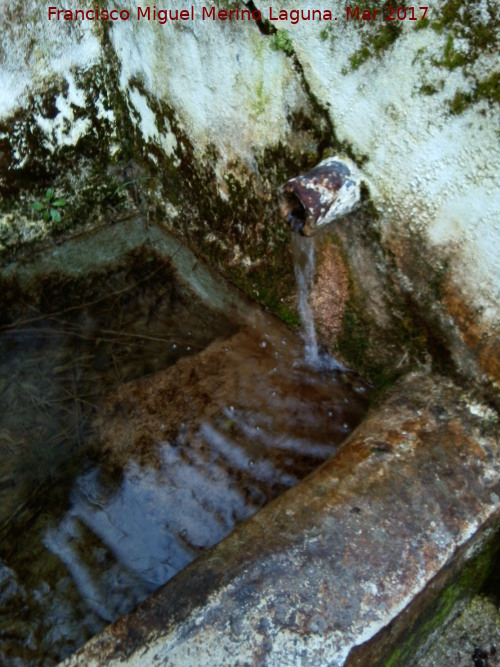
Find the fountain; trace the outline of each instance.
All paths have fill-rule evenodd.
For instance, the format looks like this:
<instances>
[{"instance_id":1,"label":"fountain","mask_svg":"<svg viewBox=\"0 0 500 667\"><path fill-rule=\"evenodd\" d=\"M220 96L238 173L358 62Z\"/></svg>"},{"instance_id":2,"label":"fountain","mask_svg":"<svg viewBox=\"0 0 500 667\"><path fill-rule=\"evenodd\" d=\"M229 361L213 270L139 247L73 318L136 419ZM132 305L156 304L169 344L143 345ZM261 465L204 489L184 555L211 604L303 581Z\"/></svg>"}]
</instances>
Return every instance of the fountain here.
<instances>
[{"instance_id":1,"label":"fountain","mask_svg":"<svg viewBox=\"0 0 500 667\"><path fill-rule=\"evenodd\" d=\"M292 229L292 247L298 297L298 307L303 329L305 344L305 360L311 367L335 370L347 370L342 364L326 353L320 354L316 337L313 314L310 302L315 276L315 235L330 227L336 220L349 214L358 207L360 199L360 175L358 169L351 161L336 156L325 160L303 175L290 179L282 186L280 194L280 207L283 216Z\"/></svg>"}]
</instances>

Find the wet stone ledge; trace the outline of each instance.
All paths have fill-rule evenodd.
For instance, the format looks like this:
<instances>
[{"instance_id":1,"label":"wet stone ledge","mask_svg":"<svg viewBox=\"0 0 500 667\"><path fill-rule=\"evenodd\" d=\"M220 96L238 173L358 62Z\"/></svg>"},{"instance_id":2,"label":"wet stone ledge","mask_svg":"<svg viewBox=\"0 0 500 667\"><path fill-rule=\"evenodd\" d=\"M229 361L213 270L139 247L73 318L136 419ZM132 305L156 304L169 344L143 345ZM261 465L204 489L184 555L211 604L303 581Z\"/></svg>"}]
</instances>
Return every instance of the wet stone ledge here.
<instances>
[{"instance_id":1,"label":"wet stone ledge","mask_svg":"<svg viewBox=\"0 0 500 667\"><path fill-rule=\"evenodd\" d=\"M66 667L112 665L315 665L414 665L422 642L433 629L433 611L437 626L457 606L464 591L459 584L464 572L470 575L464 586L480 586L487 569L484 554L491 559L500 517L499 448L497 414L445 378L424 374L412 375L399 382L338 451L324 465L240 526L127 616L114 623L64 663Z\"/></svg>"}]
</instances>

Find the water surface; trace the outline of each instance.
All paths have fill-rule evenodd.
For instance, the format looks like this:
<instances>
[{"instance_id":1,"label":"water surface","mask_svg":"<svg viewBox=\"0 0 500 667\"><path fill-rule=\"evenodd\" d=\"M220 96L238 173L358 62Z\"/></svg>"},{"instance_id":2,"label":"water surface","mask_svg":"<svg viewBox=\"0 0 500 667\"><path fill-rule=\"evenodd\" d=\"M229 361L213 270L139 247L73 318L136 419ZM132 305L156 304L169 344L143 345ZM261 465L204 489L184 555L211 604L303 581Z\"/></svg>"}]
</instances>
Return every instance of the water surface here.
<instances>
[{"instance_id":1,"label":"water surface","mask_svg":"<svg viewBox=\"0 0 500 667\"><path fill-rule=\"evenodd\" d=\"M106 274L97 273L72 282L51 274L30 295L10 294L10 308L3 311L0 333L0 533L0 665L54 665L110 622L124 614L270 500L290 488L331 455L362 418L367 407L369 388L356 374L306 363L302 341L274 319L256 311L247 319L213 308L179 276L172 264L148 248L128 253Z\"/></svg>"}]
</instances>

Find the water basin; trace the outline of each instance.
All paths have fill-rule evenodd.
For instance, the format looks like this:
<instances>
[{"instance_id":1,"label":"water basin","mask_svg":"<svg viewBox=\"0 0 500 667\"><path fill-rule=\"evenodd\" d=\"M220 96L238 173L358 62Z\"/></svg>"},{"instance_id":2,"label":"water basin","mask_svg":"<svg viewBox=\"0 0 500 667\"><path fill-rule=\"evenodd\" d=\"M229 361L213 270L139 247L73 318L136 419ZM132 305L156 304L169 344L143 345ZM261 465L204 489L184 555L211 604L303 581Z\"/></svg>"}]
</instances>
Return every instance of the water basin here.
<instances>
[{"instance_id":1,"label":"water basin","mask_svg":"<svg viewBox=\"0 0 500 667\"><path fill-rule=\"evenodd\" d=\"M40 259L5 267L2 274L4 298L0 332L0 446L2 453L0 488L0 661L2 665L53 665L62 660L98 631L131 609L266 503L294 485L334 453L367 412L370 387L353 372L313 367L304 362L303 341L278 321L247 302L206 269L171 237L136 220L124 227L68 242Z\"/></svg>"}]
</instances>

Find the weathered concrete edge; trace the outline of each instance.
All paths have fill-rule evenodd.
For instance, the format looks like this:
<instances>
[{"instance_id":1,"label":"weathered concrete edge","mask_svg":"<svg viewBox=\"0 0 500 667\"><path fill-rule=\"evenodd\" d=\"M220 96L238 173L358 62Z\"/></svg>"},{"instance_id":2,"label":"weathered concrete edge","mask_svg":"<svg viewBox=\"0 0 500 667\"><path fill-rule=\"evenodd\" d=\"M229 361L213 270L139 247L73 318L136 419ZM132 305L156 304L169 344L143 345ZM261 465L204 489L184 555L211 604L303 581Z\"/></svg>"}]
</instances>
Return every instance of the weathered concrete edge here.
<instances>
[{"instance_id":1,"label":"weathered concrete edge","mask_svg":"<svg viewBox=\"0 0 500 667\"><path fill-rule=\"evenodd\" d=\"M500 514L497 512L484 523L475 535L460 547L445 566L441 568L422 591L411 601L409 605L378 633L366 642L353 648L344 667L411 667L416 664L424 651L465 606L472 596L480 590L494 564L494 559L498 558L500 530Z\"/></svg>"},{"instance_id":2,"label":"weathered concrete edge","mask_svg":"<svg viewBox=\"0 0 500 667\"><path fill-rule=\"evenodd\" d=\"M309 665L364 665L363 652L348 654L367 641L380 656L400 633L393 622L419 594L418 606L431 604L455 571L453 564L469 560L492 534L489 528L500 519L499 444L491 421L496 418L447 380L425 376L412 376L399 383L380 407L357 430L335 456L303 482L273 502L185 570L133 612L105 630L63 664L67 666L130 665L256 664L276 665L299 664L302 659Z\"/></svg>"},{"instance_id":3,"label":"weathered concrete edge","mask_svg":"<svg viewBox=\"0 0 500 667\"><path fill-rule=\"evenodd\" d=\"M166 229L148 223L139 215L134 215L119 223L103 226L97 230L83 231L51 247L49 251L41 254L37 252L20 257L0 269L0 285L4 286L15 281L27 294L37 292L43 284L42 277L60 275L62 279L84 278L93 273L100 272L123 260L128 254L141 248L149 249L171 264L180 281L188 285L193 292L213 308L230 315L237 320L253 324L263 319L262 310L236 288L227 283L215 270L200 259Z\"/></svg>"}]
</instances>

